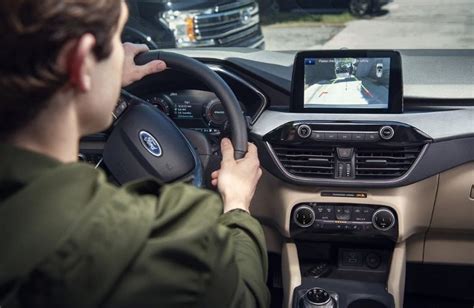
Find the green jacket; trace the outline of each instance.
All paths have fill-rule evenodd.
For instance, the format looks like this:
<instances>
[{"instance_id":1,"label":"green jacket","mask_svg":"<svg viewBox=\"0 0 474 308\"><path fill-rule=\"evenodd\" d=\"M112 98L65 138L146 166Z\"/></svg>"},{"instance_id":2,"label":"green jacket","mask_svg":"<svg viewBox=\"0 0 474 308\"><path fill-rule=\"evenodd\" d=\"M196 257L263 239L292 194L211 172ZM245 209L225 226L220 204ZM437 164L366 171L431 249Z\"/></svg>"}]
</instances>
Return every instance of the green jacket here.
<instances>
[{"instance_id":1,"label":"green jacket","mask_svg":"<svg viewBox=\"0 0 474 308\"><path fill-rule=\"evenodd\" d=\"M5 145L0 146L0 294L18 285L17 292L11 292L24 307L269 307L269 293L266 286L267 258L263 232L258 222L245 212L237 211L222 214L222 202L216 194L183 184L159 185L153 181L145 181L118 188L108 183L103 173L83 163L64 164L44 156Z\"/></svg>"}]
</instances>

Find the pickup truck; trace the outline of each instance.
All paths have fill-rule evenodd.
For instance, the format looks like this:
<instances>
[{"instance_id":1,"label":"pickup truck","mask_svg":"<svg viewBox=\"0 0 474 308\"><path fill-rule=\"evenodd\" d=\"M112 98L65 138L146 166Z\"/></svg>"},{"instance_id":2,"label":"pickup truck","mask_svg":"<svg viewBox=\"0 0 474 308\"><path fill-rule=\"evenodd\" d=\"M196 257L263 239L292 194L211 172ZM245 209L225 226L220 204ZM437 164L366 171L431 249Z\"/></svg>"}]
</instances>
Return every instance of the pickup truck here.
<instances>
[{"instance_id":1,"label":"pickup truck","mask_svg":"<svg viewBox=\"0 0 474 308\"><path fill-rule=\"evenodd\" d=\"M304 11L326 9L348 9L351 14L358 17L377 13L381 8L381 7L393 1L394 0L259 0L266 3L265 7L278 7L281 11L296 10L302 10Z\"/></svg>"},{"instance_id":2,"label":"pickup truck","mask_svg":"<svg viewBox=\"0 0 474 308\"><path fill-rule=\"evenodd\" d=\"M127 0L130 11L130 17L121 40L130 42L147 44L151 49L162 48L207 47L237 47L264 48L264 38L260 26L259 7L257 2L252 0Z\"/></svg>"}]
</instances>

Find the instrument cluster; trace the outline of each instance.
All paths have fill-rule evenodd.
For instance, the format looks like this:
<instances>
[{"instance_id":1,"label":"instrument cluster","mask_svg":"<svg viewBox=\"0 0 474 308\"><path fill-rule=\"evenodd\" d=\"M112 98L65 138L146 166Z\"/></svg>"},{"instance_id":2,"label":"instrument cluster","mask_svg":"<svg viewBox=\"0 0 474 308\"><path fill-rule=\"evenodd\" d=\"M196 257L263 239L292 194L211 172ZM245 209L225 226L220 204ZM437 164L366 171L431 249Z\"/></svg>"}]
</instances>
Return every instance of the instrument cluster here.
<instances>
[{"instance_id":1,"label":"instrument cluster","mask_svg":"<svg viewBox=\"0 0 474 308\"><path fill-rule=\"evenodd\" d=\"M221 102L214 93L200 90L181 90L179 91L155 93L142 98L166 114L180 127L196 130L207 134L220 135L222 131L226 126L227 118L224 108ZM242 109L245 115L244 105L241 103Z\"/></svg>"}]
</instances>

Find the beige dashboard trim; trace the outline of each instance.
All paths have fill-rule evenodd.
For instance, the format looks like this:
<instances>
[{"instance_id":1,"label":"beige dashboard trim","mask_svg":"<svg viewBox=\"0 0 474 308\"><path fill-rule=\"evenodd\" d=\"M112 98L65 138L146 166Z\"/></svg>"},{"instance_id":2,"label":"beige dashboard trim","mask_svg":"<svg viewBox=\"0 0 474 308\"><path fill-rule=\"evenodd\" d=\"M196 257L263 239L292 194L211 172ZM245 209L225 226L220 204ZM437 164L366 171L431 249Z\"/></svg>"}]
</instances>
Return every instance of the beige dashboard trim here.
<instances>
[{"instance_id":1,"label":"beige dashboard trim","mask_svg":"<svg viewBox=\"0 0 474 308\"><path fill-rule=\"evenodd\" d=\"M427 263L447 264L470 265L474 265L474 233L464 233L449 231L430 231L426 237L424 255L424 262Z\"/></svg>"},{"instance_id":2,"label":"beige dashboard trim","mask_svg":"<svg viewBox=\"0 0 474 308\"><path fill-rule=\"evenodd\" d=\"M389 293L393 295L395 303L395 308L403 308L404 296L405 285L406 267L406 246L405 242L397 244L394 250L392 258L387 286Z\"/></svg>"},{"instance_id":3,"label":"beige dashboard trim","mask_svg":"<svg viewBox=\"0 0 474 308\"><path fill-rule=\"evenodd\" d=\"M465 231L474 233L474 199L470 198L471 190L474 184L474 163L468 163L447 171L440 174L439 187L431 228L431 229L438 230L442 229L449 230Z\"/></svg>"},{"instance_id":4,"label":"beige dashboard trim","mask_svg":"<svg viewBox=\"0 0 474 308\"><path fill-rule=\"evenodd\" d=\"M292 308L293 292L295 288L301 285L301 279L300 268L296 245L293 243L284 243L282 249L282 265L281 263L283 286L284 295L283 302L283 307Z\"/></svg>"},{"instance_id":5,"label":"beige dashboard trim","mask_svg":"<svg viewBox=\"0 0 474 308\"><path fill-rule=\"evenodd\" d=\"M471 191L474 184L474 161L457 167L440 174L439 185L432 221L424 243L424 262L430 263L459 264L474 265L474 199L471 198Z\"/></svg>"}]
</instances>

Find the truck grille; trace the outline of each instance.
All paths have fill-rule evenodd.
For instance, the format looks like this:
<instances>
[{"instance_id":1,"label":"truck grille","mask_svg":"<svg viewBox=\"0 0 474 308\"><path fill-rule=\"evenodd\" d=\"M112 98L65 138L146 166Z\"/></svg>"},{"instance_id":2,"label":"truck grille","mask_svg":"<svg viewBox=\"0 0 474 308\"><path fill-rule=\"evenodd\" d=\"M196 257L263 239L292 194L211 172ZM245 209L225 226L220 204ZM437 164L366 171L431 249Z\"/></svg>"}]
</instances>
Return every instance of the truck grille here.
<instances>
[{"instance_id":1,"label":"truck grille","mask_svg":"<svg viewBox=\"0 0 474 308\"><path fill-rule=\"evenodd\" d=\"M215 7L212 13L197 15L195 18L194 28L195 26L196 40L201 41L214 40L214 46L229 46L256 47L263 43L263 38L259 24L260 20L259 15L259 8L255 1L240 1Z\"/></svg>"}]
</instances>

